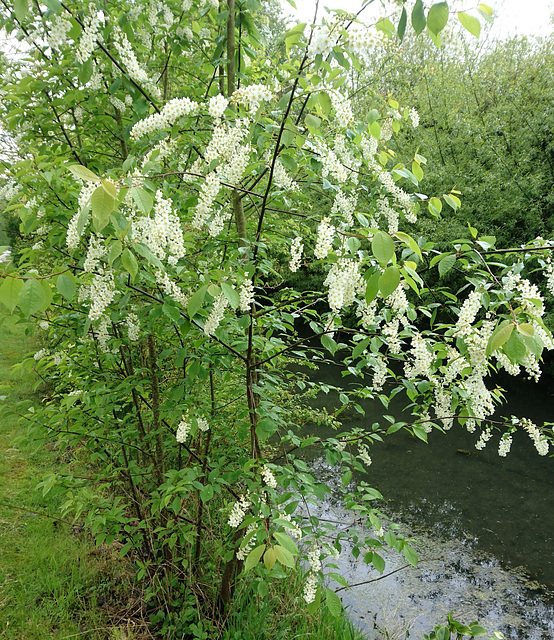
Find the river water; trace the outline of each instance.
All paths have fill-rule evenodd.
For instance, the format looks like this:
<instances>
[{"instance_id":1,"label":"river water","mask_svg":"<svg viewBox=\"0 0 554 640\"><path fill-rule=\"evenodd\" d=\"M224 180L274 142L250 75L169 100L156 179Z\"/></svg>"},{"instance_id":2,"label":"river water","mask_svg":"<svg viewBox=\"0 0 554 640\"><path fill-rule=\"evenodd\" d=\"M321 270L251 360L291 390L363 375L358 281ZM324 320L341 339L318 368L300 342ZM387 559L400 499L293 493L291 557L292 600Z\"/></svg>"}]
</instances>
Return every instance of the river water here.
<instances>
[{"instance_id":1,"label":"river water","mask_svg":"<svg viewBox=\"0 0 554 640\"><path fill-rule=\"evenodd\" d=\"M372 464L364 478L386 498L379 508L416 540L420 563L417 569L404 569L387 578L340 593L355 620L374 638L382 637L376 628L386 628L390 638L420 638L452 610L455 618L466 623L477 620L489 629L502 631L509 640L554 640L554 491L554 460L539 456L528 435L515 433L511 451L505 459L498 456L498 436L481 452L474 448L479 437L456 425L446 435L434 430L427 445L403 430L387 437L383 443L375 443L371 450ZM538 424L554 420L553 381L545 378L538 384L514 378L498 378L495 382L506 390L510 402L499 409L498 415L528 417ZM399 416L404 408L399 397L386 412L379 403L363 403L366 414L340 414L344 429L367 426L382 419L383 412ZM340 558L341 571L351 584L380 577L373 569L350 559L346 550ZM338 366L324 365L309 377L331 385L345 385ZM321 516L347 523L350 516L332 498L322 506ZM309 455L319 479L333 483L335 474L315 450ZM311 405L330 408L338 405L336 395L319 393ZM404 565L404 559L392 552L387 558L386 574Z\"/></svg>"}]
</instances>

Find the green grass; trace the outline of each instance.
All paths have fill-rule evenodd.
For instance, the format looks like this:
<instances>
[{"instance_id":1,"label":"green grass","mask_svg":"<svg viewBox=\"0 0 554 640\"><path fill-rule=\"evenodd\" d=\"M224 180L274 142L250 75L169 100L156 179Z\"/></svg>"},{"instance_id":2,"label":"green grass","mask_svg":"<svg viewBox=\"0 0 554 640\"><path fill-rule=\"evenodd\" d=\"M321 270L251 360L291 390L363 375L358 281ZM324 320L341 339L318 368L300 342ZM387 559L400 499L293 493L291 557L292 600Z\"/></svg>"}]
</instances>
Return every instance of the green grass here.
<instances>
[{"instance_id":1,"label":"green grass","mask_svg":"<svg viewBox=\"0 0 554 640\"><path fill-rule=\"evenodd\" d=\"M44 497L35 488L43 475L58 470L61 464L57 452L45 446L30 448L17 443L24 427L17 416L0 416L0 639L5 640L66 639L71 638L96 640L138 637L124 634L110 623L110 615L122 597L118 593L129 581L124 564L112 548L95 549L72 524L59 521L59 498L49 494ZM32 336L25 335L25 325L17 325L11 317L0 325L0 397L11 406L28 401L30 406L40 402L32 389L36 381L32 373L14 372L13 366L27 352L36 350Z\"/></svg>"}]
</instances>

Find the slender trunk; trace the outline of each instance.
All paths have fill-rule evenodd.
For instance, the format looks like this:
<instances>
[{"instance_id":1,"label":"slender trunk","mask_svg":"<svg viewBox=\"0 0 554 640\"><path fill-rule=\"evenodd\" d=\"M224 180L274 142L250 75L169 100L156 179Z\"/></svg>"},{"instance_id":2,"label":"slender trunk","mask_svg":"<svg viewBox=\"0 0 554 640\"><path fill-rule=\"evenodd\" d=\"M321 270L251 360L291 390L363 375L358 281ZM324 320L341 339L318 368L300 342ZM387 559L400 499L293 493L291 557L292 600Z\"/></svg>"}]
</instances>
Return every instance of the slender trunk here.
<instances>
[{"instance_id":1,"label":"slender trunk","mask_svg":"<svg viewBox=\"0 0 554 640\"><path fill-rule=\"evenodd\" d=\"M164 458L163 443L161 429L160 413L159 409L160 405L160 394L157 373L157 356L154 336L151 333L148 337L148 346L149 364L151 379L152 407L153 418L152 423L152 431L154 435L156 444L155 459L155 471L158 482L162 485L164 472Z\"/></svg>"}]
</instances>

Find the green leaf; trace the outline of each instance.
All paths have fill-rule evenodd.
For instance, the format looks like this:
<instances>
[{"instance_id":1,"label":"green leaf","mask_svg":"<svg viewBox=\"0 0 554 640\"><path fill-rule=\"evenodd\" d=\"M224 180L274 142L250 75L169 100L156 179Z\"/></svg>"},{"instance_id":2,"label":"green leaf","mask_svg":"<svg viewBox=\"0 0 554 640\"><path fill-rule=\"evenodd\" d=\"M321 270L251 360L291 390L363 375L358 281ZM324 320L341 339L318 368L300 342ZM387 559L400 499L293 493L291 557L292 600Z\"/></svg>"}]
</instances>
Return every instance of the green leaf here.
<instances>
[{"instance_id":1,"label":"green leaf","mask_svg":"<svg viewBox=\"0 0 554 640\"><path fill-rule=\"evenodd\" d=\"M317 130L321 125L321 119L311 114L307 114L305 118L305 123L307 127Z\"/></svg>"},{"instance_id":2,"label":"green leaf","mask_svg":"<svg viewBox=\"0 0 554 640\"><path fill-rule=\"evenodd\" d=\"M288 550L292 555L298 555L299 551L297 546L293 539L284 533L277 531L273 533L273 537L279 542L281 546Z\"/></svg>"},{"instance_id":3,"label":"green leaf","mask_svg":"<svg viewBox=\"0 0 554 640\"><path fill-rule=\"evenodd\" d=\"M403 548L403 552L406 559L408 563L412 565L414 567L416 567L418 562L418 555L416 551L411 547L407 545Z\"/></svg>"},{"instance_id":4,"label":"green leaf","mask_svg":"<svg viewBox=\"0 0 554 640\"><path fill-rule=\"evenodd\" d=\"M91 199L91 204L94 229L99 232L108 224L115 202L115 198L108 193L103 186L99 186L92 194Z\"/></svg>"},{"instance_id":5,"label":"green leaf","mask_svg":"<svg viewBox=\"0 0 554 640\"><path fill-rule=\"evenodd\" d=\"M126 247L121 257L123 266L128 273L130 274L132 279L134 280L138 272L138 263L136 258L132 252Z\"/></svg>"},{"instance_id":6,"label":"green leaf","mask_svg":"<svg viewBox=\"0 0 554 640\"><path fill-rule=\"evenodd\" d=\"M230 305L234 309L238 309L240 302L240 296L238 292L230 285L228 283L222 282L221 284L221 288L224 294Z\"/></svg>"},{"instance_id":7,"label":"green leaf","mask_svg":"<svg viewBox=\"0 0 554 640\"><path fill-rule=\"evenodd\" d=\"M111 244L109 253L108 258L108 262L111 267L115 260L121 255L123 248L121 241L117 240Z\"/></svg>"},{"instance_id":8,"label":"green leaf","mask_svg":"<svg viewBox=\"0 0 554 640\"><path fill-rule=\"evenodd\" d=\"M505 344L504 351L512 363L521 363L527 354L527 348L521 336L516 332L512 331L511 335Z\"/></svg>"},{"instance_id":9,"label":"green leaf","mask_svg":"<svg viewBox=\"0 0 554 640\"><path fill-rule=\"evenodd\" d=\"M134 251L146 259L150 263L158 268L158 269L163 270L164 268L162 263L158 257L154 255L150 249L145 245L141 243L133 243L133 247Z\"/></svg>"},{"instance_id":10,"label":"green leaf","mask_svg":"<svg viewBox=\"0 0 554 640\"><path fill-rule=\"evenodd\" d=\"M373 551L372 563L374 567L378 572L382 574L385 568L386 564L384 559L378 554L374 552Z\"/></svg>"},{"instance_id":11,"label":"green leaf","mask_svg":"<svg viewBox=\"0 0 554 640\"><path fill-rule=\"evenodd\" d=\"M463 27L473 35L476 37L479 37L481 29L481 25L479 20L475 17L468 14L464 12L460 11L458 14L458 18Z\"/></svg>"},{"instance_id":12,"label":"green leaf","mask_svg":"<svg viewBox=\"0 0 554 640\"><path fill-rule=\"evenodd\" d=\"M439 263L438 262L438 267L439 273L441 277L447 273L453 268L455 264L457 259L455 254L450 254L441 259Z\"/></svg>"},{"instance_id":13,"label":"green leaf","mask_svg":"<svg viewBox=\"0 0 554 640\"><path fill-rule=\"evenodd\" d=\"M412 10L411 17L411 22L413 27L415 31L418 35L422 33L426 26L426 20L424 6L422 0L417 0Z\"/></svg>"},{"instance_id":14,"label":"green leaf","mask_svg":"<svg viewBox=\"0 0 554 640\"><path fill-rule=\"evenodd\" d=\"M326 605L329 611L334 618L339 618L342 612L342 604L339 597L335 592L328 588L326 590Z\"/></svg>"},{"instance_id":15,"label":"green leaf","mask_svg":"<svg viewBox=\"0 0 554 640\"><path fill-rule=\"evenodd\" d=\"M398 36L401 42L403 40L405 33L407 22L407 13L405 7L403 7L402 10L401 16L398 24L397 31Z\"/></svg>"},{"instance_id":16,"label":"green leaf","mask_svg":"<svg viewBox=\"0 0 554 640\"><path fill-rule=\"evenodd\" d=\"M266 416L258 421L256 428L256 434L260 440L265 441L272 435L276 432L278 426L276 422L270 417Z\"/></svg>"},{"instance_id":17,"label":"green leaf","mask_svg":"<svg viewBox=\"0 0 554 640\"><path fill-rule=\"evenodd\" d=\"M75 177L84 181L89 182L93 182L100 183L100 178L95 174L87 168L81 165L75 164L68 167L69 171L71 171Z\"/></svg>"},{"instance_id":18,"label":"green leaf","mask_svg":"<svg viewBox=\"0 0 554 640\"><path fill-rule=\"evenodd\" d=\"M181 314L177 308L171 304L165 303L162 306L162 310L164 314L174 322L177 323L182 318Z\"/></svg>"},{"instance_id":19,"label":"green leaf","mask_svg":"<svg viewBox=\"0 0 554 640\"><path fill-rule=\"evenodd\" d=\"M66 274L60 274L57 278L56 282L56 286L59 292L67 301L71 301L75 295L76 291L76 287L75 282L73 276Z\"/></svg>"},{"instance_id":20,"label":"green leaf","mask_svg":"<svg viewBox=\"0 0 554 640\"><path fill-rule=\"evenodd\" d=\"M260 545L252 550L248 555L245 561L244 568L245 573L258 564L264 552L266 547L265 543Z\"/></svg>"},{"instance_id":21,"label":"green leaf","mask_svg":"<svg viewBox=\"0 0 554 640\"><path fill-rule=\"evenodd\" d=\"M520 333L530 337L533 337L535 332L534 333L534 328L532 324L526 323L522 323L517 325L517 331Z\"/></svg>"},{"instance_id":22,"label":"green leaf","mask_svg":"<svg viewBox=\"0 0 554 640\"><path fill-rule=\"evenodd\" d=\"M28 11L29 6L28 4L28 0L14 0L14 12L16 17L19 22L23 22L25 18Z\"/></svg>"},{"instance_id":23,"label":"green leaf","mask_svg":"<svg viewBox=\"0 0 554 640\"><path fill-rule=\"evenodd\" d=\"M419 163L415 161L413 161L411 166L411 170L418 182L422 180L424 176L424 174Z\"/></svg>"},{"instance_id":24,"label":"green leaf","mask_svg":"<svg viewBox=\"0 0 554 640\"><path fill-rule=\"evenodd\" d=\"M350 482L352 478L352 472L349 470L342 475L341 480L343 486L347 486Z\"/></svg>"},{"instance_id":25,"label":"green leaf","mask_svg":"<svg viewBox=\"0 0 554 640\"><path fill-rule=\"evenodd\" d=\"M23 286L23 282L20 278L6 277L0 288L0 300L9 310L12 314L18 303L19 293Z\"/></svg>"},{"instance_id":26,"label":"green leaf","mask_svg":"<svg viewBox=\"0 0 554 640\"><path fill-rule=\"evenodd\" d=\"M442 211L442 203L440 199L436 197L434 197L429 200L428 205L429 212L433 215L437 217L439 216L441 211Z\"/></svg>"},{"instance_id":27,"label":"green leaf","mask_svg":"<svg viewBox=\"0 0 554 640\"><path fill-rule=\"evenodd\" d=\"M118 191L115 185L109 180L102 180L102 181L101 185L108 195L110 195L114 200L117 199L118 193Z\"/></svg>"},{"instance_id":28,"label":"green leaf","mask_svg":"<svg viewBox=\"0 0 554 640\"><path fill-rule=\"evenodd\" d=\"M18 306L26 317L42 309L47 300L45 293L41 284L38 280L33 278L26 280L19 292L18 299Z\"/></svg>"},{"instance_id":29,"label":"green leaf","mask_svg":"<svg viewBox=\"0 0 554 640\"><path fill-rule=\"evenodd\" d=\"M149 214L153 207L153 197L146 190L141 187L131 187L130 189L131 195L136 205L141 212L145 215Z\"/></svg>"},{"instance_id":30,"label":"green leaf","mask_svg":"<svg viewBox=\"0 0 554 640\"><path fill-rule=\"evenodd\" d=\"M274 565L276 561L276 553L274 548L270 547L265 550L263 560L265 565L268 571L270 571Z\"/></svg>"},{"instance_id":31,"label":"green leaf","mask_svg":"<svg viewBox=\"0 0 554 640\"><path fill-rule=\"evenodd\" d=\"M470 623L469 628L470 626L470 634L475 637L487 635L488 633L487 629L475 623Z\"/></svg>"},{"instance_id":32,"label":"green leaf","mask_svg":"<svg viewBox=\"0 0 554 640\"><path fill-rule=\"evenodd\" d=\"M192 295L187 305L187 311L190 318L193 319L197 312L199 311L203 304L207 290L207 285L204 285L196 292Z\"/></svg>"},{"instance_id":33,"label":"green leaf","mask_svg":"<svg viewBox=\"0 0 554 640\"><path fill-rule=\"evenodd\" d=\"M202 502L207 503L213 498L214 494L213 486L210 484L208 484L201 489L199 493Z\"/></svg>"},{"instance_id":34,"label":"green leaf","mask_svg":"<svg viewBox=\"0 0 554 640\"><path fill-rule=\"evenodd\" d=\"M400 274L399 270L395 267L390 267L379 277L379 289L383 297L386 298L395 291L398 286L400 282Z\"/></svg>"},{"instance_id":35,"label":"green leaf","mask_svg":"<svg viewBox=\"0 0 554 640\"><path fill-rule=\"evenodd\" d=\"M365 295L366 302L369 304L375 299L378 293L379 289L379 280L381 276L380 272L377 270L372 274L367 283Z\"/></svg>"},{"instance_id":36,"label":"green leaf","mask_svg":"<svg viewBox=\"0 0 554 640\"><path fill-rule=\"evenodd\" d=\"M455 196L451 194L445 194L443 197L445 201L454 211L456 211L460 208L461 204L461 203L460 199Z\"/></svg>"},{"instance_id":37,"label":"green leaf","mask_svg":"<svg viewBox=\"0 0 554 640\"><path fill-rule=\"evenodd\" d=\"M512 333L514 328L514 324L510 322L510 323L500 325L492 334L489 339L486 349L486 355L488 356L493 354L497 350L501 348L509 339Z\"/></svg>"},{"instance_id":38,"label":"green leaf","mask_svg":"<svg viewBox=\"0 0 554 640\"><path fill-rule=\"evenodd\" d=\"M283 547L284 546L276 545L273 548L275 553L277 561L286 566L290 568L294 568L295 564L294 558L290 551Z\"/></svg>"},{"instance_id":39,"label":"green leaf","mask_svg":"<svg viewBox=\"0 0 554 640\"><path fill-rule=\"evenodd\" d=\"M394 255L395 250L394 247L394 242L390 235L382 231L378 231L373 238L371 244L373 254L380 264L385 265L391 260Z\"/></svg>"},{"instance_id":40,"label":"green leaf","mask_svg":"<svg viewBox=\"0 0 554 640\"><path fill-rule=\"evenodd\" d=\"M328 115L330 112L332 107L332 103L328 93L322 90L318 95L318 100L321 107L324 115Z\"/></svg>"},{"instance_id":41,"label":"green leaf","mask_svg":"<svg viewBox=\"0 0 554 640\"><path fill-rule=\"evenodd\" d=\"M84 85L89 81L92 76L94 69L93 58L91 57L86 61L78 66L78 77L81 84Z\"/></svg>"},{"instance_id":42,"label":"green leaf","mask_svg":"<svg viewBox=\"0 0 554 640\"><path fill-rule=\"evenodd\" d=\"M421 259L423 259L422 253L420 248L417 244L415 240L409 235L403 232L395 232L394 235L406 244L412 251L414 253Z\"/></svg>"},{"instance_id":43,"label":"green leaf","mask_svg":"<svg viewBox=\"0 0 554 640\"><path fill-rule=\"evenodd\" d=\"M442 31L448 22L449 13L448 2L440 2L432 5L428 12L427 21L427 28L433 33L437 35Z\"/></svg>"}]
</instances>

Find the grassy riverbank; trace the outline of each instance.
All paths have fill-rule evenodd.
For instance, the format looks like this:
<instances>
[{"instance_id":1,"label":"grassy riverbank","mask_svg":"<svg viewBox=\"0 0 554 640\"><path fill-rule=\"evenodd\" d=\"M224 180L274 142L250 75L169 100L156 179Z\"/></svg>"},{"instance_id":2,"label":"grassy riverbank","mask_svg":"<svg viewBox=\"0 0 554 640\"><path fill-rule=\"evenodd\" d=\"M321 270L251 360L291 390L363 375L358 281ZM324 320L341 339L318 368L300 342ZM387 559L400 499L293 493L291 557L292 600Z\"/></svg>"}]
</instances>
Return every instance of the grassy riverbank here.
<instances>
[{"instance_id":1,"label":"grassy riverbank","mask_svg":"<svg viewBox=\"0 0 554 640\"><path fill-rule=\"evenodd\" d=\"M7 640L24 640L83 638L97 640L139 637L126 634L125 625L113 626L113 615L130 581L126 566L113 549L94 546L78 528L59 519L60 498L49 494L44 497L35 488L43 475L54 472L62 466L58 451L37 444L32 449L17 443L24 427L16 416L1 416L0 424L0 638ZM0 397L11 406L23 401L32 406L41 401L32 390L36 380L30 372L23 373L12 368L25 353L34 349L34 338L25 335L25 326L16 324L12 318L6 318L0 326Z\"/></svg>"}]
</instances>

